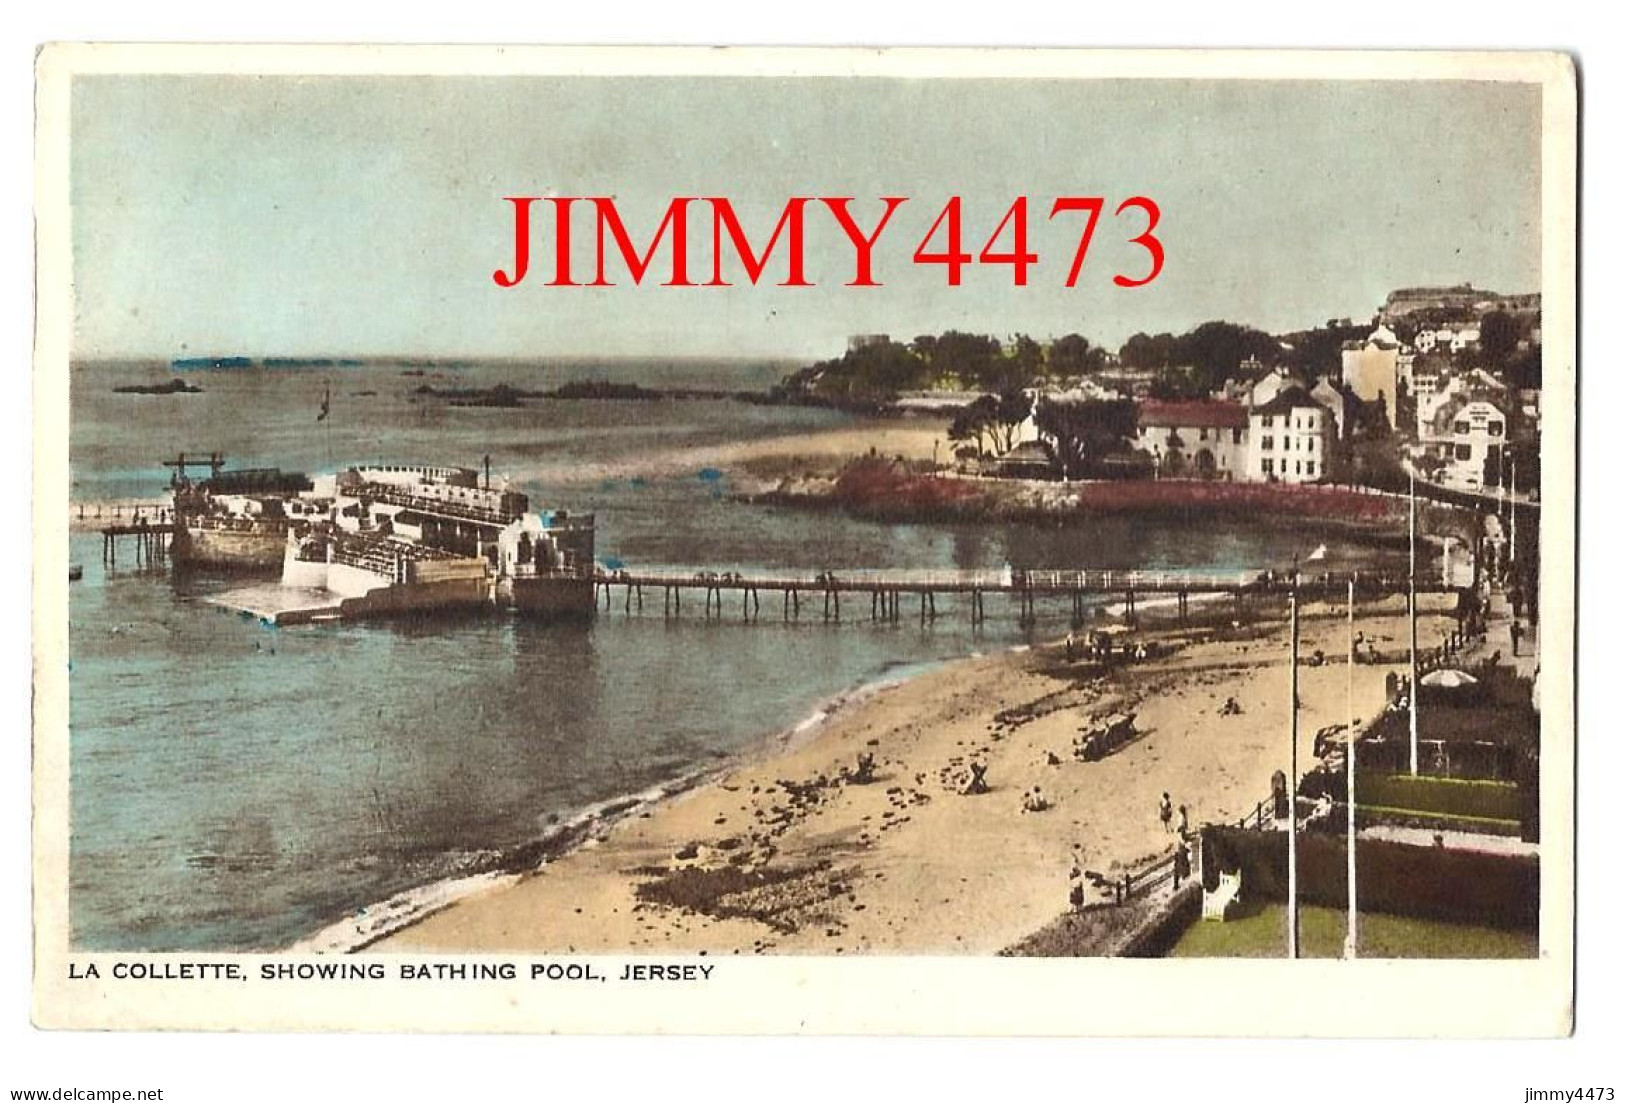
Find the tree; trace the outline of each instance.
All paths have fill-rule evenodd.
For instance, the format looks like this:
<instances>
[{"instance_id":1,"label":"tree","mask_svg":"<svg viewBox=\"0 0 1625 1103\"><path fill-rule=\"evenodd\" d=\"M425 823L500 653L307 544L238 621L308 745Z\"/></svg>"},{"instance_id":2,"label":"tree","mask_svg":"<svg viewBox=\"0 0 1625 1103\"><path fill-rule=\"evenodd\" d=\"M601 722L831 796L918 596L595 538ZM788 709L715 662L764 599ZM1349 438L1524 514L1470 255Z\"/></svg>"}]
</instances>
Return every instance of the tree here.
<instances>
[{"instance_id":1,"label":"tree","mask_svg":"<svg viewBox=\"0 0 1625 1103\"><path fill-rule=\"evenodd\" d=\"M823 361L796 375L818 396L833 400L869 403L892 401L900 391L920 386L926 372L921 360L910 348L888 340L848 350L839 360Z\"/></svg>"},{"instance_id":2,"label":"tree","mask_svg":"<svg viewBox=\"0 0 1625 1103\"><path fill-rule=\"evenodd\" d=\"M1102 456L1122 449L1135 430L1136 414L1134 403L1128 400L1065 402L1041 399L1036 410L1035 419L1040 434L1047 439L1065 477L1070 478L1084 473L1089 465Z\"/></svg>"},{"instance_id":3,"label":"tree","mask_svg":"<svg viewBox=\"0 0 1625 1103\"><path fill-rule=\"evenodd\" d=\"M1018 334L1014 337L1008 352L1015 373L1019 378L1018 386L1029 385L1044 374L1045 366L1045 358L1042 346L1028 335Z\"/></svg>"},{"instance_id":4,"label":"tree","mask_svg":"<svg viewBox=\"0 0 1625 1103\"><path fill-rule=\"evenodd\" d=\"M1519 328L1515 319L1504 310L1496 310L1484 316L1479 327L1479 350L1487 366L1499 369L1515 349L1519 336Z\"/></svg>"},{"instance_id":5,"label":"tree","mask_svg":"<svg viewBox=\"0 0 1625 1103\"><path fill-rule=\"evenodd\" d=\"M950 441L967 443L974 443L976 452L980 454L984 451L983 440L989 428L986 418L986 410L973 403L954 417L947 430L947 436Z\"/></svg>"},{"instance_id":6,"label":"tree","mask_svg":"<svg viewBox=\"0 0 1625 1103\"><path fill-rule=\"evenodd\" d=\"M1127 340L1118 352L1121 364L1132 370L1156 370L1169 366L1173 361L1175 338L1166 332L1153 337L1143 333L1136 333Z\"/></svg>"},{"instance_id":7,"label":"tree","mask_svg":"<svg viewBox=\"0 0 1625 1103\"><path fill-rule=\"evenodd\" d=\"M954 375L962 384L988 390L999 390L996 382L1003 368L1002 348L996 338L948 330L937 338L932 351L932 365L935 376L939 379L946 375Z\"/></svg>"},{"instance_id":8,"label":"tree","mask_svg":"<svg viewBox=\"0 0 1625 1103\"><path fill-rule=\"evenodd\" d=\"M1540 389L1542 385L1542 350L1540 345L1532 345L1531 347L1514 354L1506 365L1505 375L1508 385L1518 389Z\"/></svg>"},{"instance_id":9,"label":"tree","mask_svg":"<svg viewBox=\"0 0 1625 1103\"><path fill-rule=\"evenodd\" d=\"M1226 380L1236 376L1242 360L1253 356L1265 364L1273 363L1280 354L1279 342L1273 336L1252 328L1222 321L1209 321L1198 326L1177 340L1178 362L1191 366L1191 383L1198 394L1204 395L1221 387Z\"/></svg>"},{"instance_id":10,"label":"tree","mask_svg":"<svg viewBox=\"0 0 1625 1103\"><path fill-rule=\"evenodd\" d=\"M996 446L1000 452L1008 452L1014 445L1015 430L1032 414L1032 401L1027 394L1019 390L1009 390L999 395L992 405L991 424Z\"/></svg>"},{"instance_id":11,"label":"tree","mask_svg":"<svg viewBox=\"0 0 1625 1103\"><path fill-rule=\"evenodd\" d=\"M1048 355L1048 374L1053 377L1064 378L1073 378L1099 372L1105 365L1105 351L1091 345L1087 338L1072 332L1056 339L1050 347Z\"/></svg>"}]
</instances>

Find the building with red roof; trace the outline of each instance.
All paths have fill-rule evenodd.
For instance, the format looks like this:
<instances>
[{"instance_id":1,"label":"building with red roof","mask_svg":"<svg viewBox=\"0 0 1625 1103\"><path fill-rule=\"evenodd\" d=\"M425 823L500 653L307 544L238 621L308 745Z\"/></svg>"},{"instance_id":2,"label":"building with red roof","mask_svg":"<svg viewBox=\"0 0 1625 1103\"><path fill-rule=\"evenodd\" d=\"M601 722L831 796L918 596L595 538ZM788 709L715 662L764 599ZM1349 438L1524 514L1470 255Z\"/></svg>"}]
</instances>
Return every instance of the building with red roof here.
<instances>
[{"instance_id":1,"label":"building with red roof","mask_svg":"<svg viewBox=\"0 0 1625 1103\"><path fill-rule=\"evenodd\" d=\"M1229 480L1245 478L1248 453L1248 410L1238 403L1215 401L1166 402L1147 400L1138 404L1135 447L1152 455L1159 473L1172 477L1191 477Z\"/></svg>"}]
</instances>

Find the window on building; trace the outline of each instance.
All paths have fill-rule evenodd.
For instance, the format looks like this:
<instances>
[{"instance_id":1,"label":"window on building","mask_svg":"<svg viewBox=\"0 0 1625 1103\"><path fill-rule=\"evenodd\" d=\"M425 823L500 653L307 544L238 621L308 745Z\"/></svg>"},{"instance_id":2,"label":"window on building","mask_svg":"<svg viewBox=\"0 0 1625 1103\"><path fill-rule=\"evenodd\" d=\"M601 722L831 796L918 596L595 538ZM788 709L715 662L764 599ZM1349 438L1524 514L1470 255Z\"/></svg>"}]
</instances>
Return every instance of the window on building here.
<instances>
[{"instance_id":1,"label":"window on building","mask_svg":"<svg viewBox=\"0 0 1625 1103\"><path fill-rule=\"evenodd\" d=\"M1313 452L1315 441L1313 437L1306 438L1306 451Z\"/></svg>"},{"instance_id":2,"label":"window on building","mask_svg":"<svg viewBox=\"0 0 1625 1103\"><path fill-rule=\"evenodd\" d=\"M1208 438L1208 431L1206 427L1199 427L1198 439L1205 442Z\"/></svg>"},{"instance_id":3,"label":"window on building","mask_svg":"<svg viewBox=\"0 0 1625 1103\"><path fill-rule=\"evenodd\" d=\"M1265 475L1272 475L1274 472L1274 460L1269 457L1264 457L1261 462L1261 473Z\"/></svg>"},{"instance_id":4,"label":"window on building","mask_svg":"<svg viewBox=\"0 0 1625 1103\"><path fill-rule=\"evenodd\" d=\"M1499 421L1493 420L1487 423L1487 430L1490 436L1501 436L1504 428L1503 423Z\"/></svg>"},{"instance_id":5,"label":"window on building","mask_svg":"<svg viewBox=\"0 0 1625 1103\"><path fill-rule=\"evenodd\" d=\"M1470 430L1470 425L1468 421L1464 419L1460 419L1453 422L1453 432L1460 434L1467 434Z\"/></svg>"},{"instance_id":6,"label":"window on building","mask_svg":"<svg viewBox=\"0 0 1625 1103\"><path fill-rule=\"evenodd\" d=\"M1462 443L1455 445L1454 452L1455 459L1460 460L1467 460L1471 459L1472 453L1472 444Z\"/></svg>"},{"instance_id":7,"label":"window on building","mask_svg":"<svg viewBox=\"0 0 1625 1103\"><path fill-rule=\"evenodd\" d=\"M1305 471L1306 475L1312 477L1316 474L1314 461L1307 461L1305 466L1306 470Z\"/></svg>"},{"instance_id":8,"label":"window on building","mask_svg":"<svg viewBox=\"0 0 1625 1103\"><path fill-rule=\"evenodd\" d=\"M1271 435L1264 435L1261 440L1261 446L1262 450L1269 451L1273 450L1274 444L1274 437Z\"/></svg>"},{"instance_id":9,"label":"window on building","mask_svg":"<svg viewBox=\"0 0 1625 1103\"><path fill-rule=\"evenodd\" d=\"M1243 431L1240 427L1232 429L1232 443L1239 444L1242 442L1243 436Z\"/></svg>"}]
</instances>

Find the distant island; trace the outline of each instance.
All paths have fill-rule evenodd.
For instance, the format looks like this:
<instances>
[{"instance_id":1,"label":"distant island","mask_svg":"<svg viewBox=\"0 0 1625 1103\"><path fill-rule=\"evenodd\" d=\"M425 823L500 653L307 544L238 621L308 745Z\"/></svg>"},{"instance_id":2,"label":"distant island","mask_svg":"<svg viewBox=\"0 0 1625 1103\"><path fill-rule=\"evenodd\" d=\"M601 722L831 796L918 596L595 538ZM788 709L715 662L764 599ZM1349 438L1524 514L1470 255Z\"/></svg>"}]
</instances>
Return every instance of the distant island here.
<instances>
[{"instance_id":1,"label":"distant island","mask_svg":"<svg viewBox=\"0 0 1625 1103\"><path fill-rule=\"evenodd\" d=\"M501 383L488 387L454 387L440 388L424 383L411 391L414 396L444 400L450 406L510 408L524 406L527 400L586 400L625 401L763 399L763 394L696 388L651 388L633 383L602 381L571 381L550 390L532 390Z\"/></svg>"},{"instance_id":2,"label":"distant island","mask_svg":"<svg viewBox=\"0 0 1625 1103\"><path fill-rule=\"evenodd\" d=\"M259 367L270 369L304 368L359 367L364 365L364 361L354 358L312 357L268 357L261 359L244 356L221 356L217 357L196 357L178 358L171 361L172 368L183 371L195 370L248 369Z\"/></svg>"},{"instance_id":3,"label":"distant island","mask_svg":"<svg viewBox=\"0 0 1625 1103\"><path fill-rule=\"evenodd\" d=\"M130 384L113 387L113 393L150 395L189 394L202 393L203 388L190 384L184 380L174 379L163 383L151 384Z\"/></svg>"}]
</instances>

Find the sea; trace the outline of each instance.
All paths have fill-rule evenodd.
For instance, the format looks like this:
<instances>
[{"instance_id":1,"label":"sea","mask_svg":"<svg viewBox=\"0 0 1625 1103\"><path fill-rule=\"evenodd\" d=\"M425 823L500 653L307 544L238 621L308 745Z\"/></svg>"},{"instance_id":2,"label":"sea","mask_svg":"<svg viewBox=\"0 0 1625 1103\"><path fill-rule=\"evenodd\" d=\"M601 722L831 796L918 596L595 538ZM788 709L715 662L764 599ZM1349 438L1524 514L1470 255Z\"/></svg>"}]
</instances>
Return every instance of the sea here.
<instances>
[{"instance_id":1,"label":"sea","mask_svg":"<svg viewBox=\"0 0 1625 1103\"><path fill-rule=\"evenodd\" d=\"M136 568L130 555L104 568L99 533L75 531L70 551L84 578L70 586L70 916L73 947L89 951L280 950L380 904L482 874L591 809L701 774L823 714L844 694L955 658L1028 644L1068 629L1069 604L1045 608L1031 631L993 598L979 627L948 598L923 627L906 602L900 624L874 623L860 600L837 626L816 616L785 624L770 594L749 624L732 604L708 621L693 601L668 620L658 593L628 614L619 599L587 623L536 623L507 616L272 627L206 601L241 580ZM359 365L177 371L163 362L86 362L71 366L71 501L84 503L162 495L175 453L224 452L230 465L326 472L359 461L484 465L540 506L595 513L599 561L634 568L857 570L868 568L1278 569L1326 539L1332 557L1366 554L1331 537L1239 521L1193 525L1183 518L1115 518L1065 526L889 524L739 501L726 472L698 458L729 443L847 425L842 412L711 399L529 401L520 408L457 406L419 392L423 386L552 388L574 380L607 380L660 388L763 391L797 365L764 361L647 359L441 363L372 361ZM115 394L114 387L186 379L200 394Z\"/></svg>"}]
</instances>

